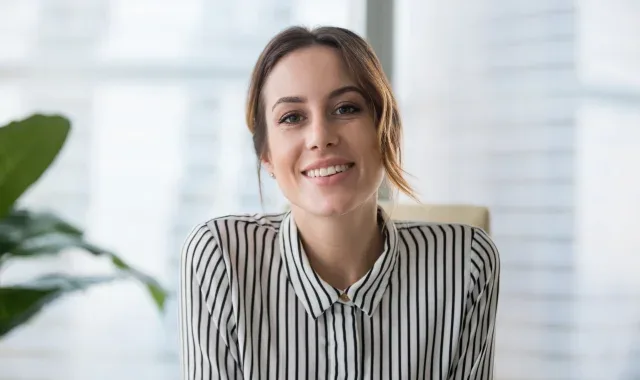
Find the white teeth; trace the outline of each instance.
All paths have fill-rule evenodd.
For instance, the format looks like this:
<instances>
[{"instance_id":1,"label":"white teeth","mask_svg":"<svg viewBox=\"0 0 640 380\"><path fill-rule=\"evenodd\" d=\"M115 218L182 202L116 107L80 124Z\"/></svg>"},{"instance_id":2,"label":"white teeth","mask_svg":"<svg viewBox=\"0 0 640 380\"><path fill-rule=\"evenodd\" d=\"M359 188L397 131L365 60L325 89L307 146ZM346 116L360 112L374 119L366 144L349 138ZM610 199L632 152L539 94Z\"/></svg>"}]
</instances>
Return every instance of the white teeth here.
<instances>
[{"instance_id":1,"label":"white teeth","mask_svg":"<svg viewBox=\"0 0 640 380\"><path fill-rule=\"evenodd\" d=\"M306 172L305 174L309 177L315 178L316 177L324 177L328 176L345 171L351 167L351 165L336 165L328 167L319 169L313 169Z\"/></svg>"}]
</instances>

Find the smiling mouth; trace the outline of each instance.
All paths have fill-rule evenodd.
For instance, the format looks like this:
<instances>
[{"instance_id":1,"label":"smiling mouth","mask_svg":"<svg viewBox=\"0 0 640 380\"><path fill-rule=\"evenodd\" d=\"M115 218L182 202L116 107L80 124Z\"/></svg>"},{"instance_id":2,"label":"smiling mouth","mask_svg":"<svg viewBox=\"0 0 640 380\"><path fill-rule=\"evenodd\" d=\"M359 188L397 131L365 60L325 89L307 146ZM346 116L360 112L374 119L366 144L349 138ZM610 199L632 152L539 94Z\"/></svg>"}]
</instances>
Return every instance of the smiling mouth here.
<instances>
[{"instance_id":1,"label":"smiling mouth","mask_svg":"<svg viewBox=\"0 0 640 380\"><path fill-rule=\"evenodd\" d=\"M344 172L352 168L356 164L350 163L349 164L328 166L328 167L316 169L313 169L303 172L304 175L310 178L325 177L329 177L336 174Z\"/></svg>"}]
</instances>

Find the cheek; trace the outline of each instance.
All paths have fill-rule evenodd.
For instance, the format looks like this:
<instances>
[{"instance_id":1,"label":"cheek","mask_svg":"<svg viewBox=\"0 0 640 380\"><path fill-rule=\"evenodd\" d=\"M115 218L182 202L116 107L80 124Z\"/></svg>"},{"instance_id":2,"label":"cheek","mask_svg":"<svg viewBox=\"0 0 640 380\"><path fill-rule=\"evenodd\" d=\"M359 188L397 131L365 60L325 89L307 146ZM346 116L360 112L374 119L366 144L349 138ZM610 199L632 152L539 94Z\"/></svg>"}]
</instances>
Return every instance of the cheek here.
<instances>
[{"instance_id":1,"label":"cheek","mask_svg":"<svg viewBox=\"0 0 640 380\"><path fill-rule=\"evenodd\" d=\"M370 129L371 133L369 135L370 137L369 142L369 146L371 150L373 156L381 160L381 149L379 144L379 140L377 130L373 121L372 119Z\"/></svg>"},{"instance_id":2,"label":"cheek","mask_svg":"<svg viewBox=\"0 0 640 380\"><path fill-rule=\"evenodd\" d=\"M372 134L366 140L366 147L363 147L365 152L366 157L367 165L373 170L383 169L383 163L381 150L378 143L378 139L376 134Z\"/></svg>"},{"instance_id":3,"label":"cheek","mask_svg":"<svg viewBox=\"0 0 640 380\"><path fill-rule=\"evenodd\" d=\"M380 147L379 147L377 135L374 133L369 141L369 147L371 151L372 151L374 155L380 155Z\"/></svg>"},{"instance_id":4,"label":"cheek","mask_svg":"<svg viewBox=\"0 0 640 380\"><path fill-rule=\"evenodd\" d=\"M299 156L299 150L295 141L283 135L276 135L272 134L268 139L268 144L270 155L270 159L275 171L282 173L295 169Z\"/></svg>"},{"instance_id":5,"label":"cheek","mask_svg":"<svg viewBox=\"0 0 640 380\"><path fill-rule=\"evenodd\" d=\"M368 123L363 123L352 140L358 144L360 151L366 154L366 156L375 159L381 156L380 148L379 148L377 132L376 133L375 127L372 122Z\"/></svg>"}]
</instances>

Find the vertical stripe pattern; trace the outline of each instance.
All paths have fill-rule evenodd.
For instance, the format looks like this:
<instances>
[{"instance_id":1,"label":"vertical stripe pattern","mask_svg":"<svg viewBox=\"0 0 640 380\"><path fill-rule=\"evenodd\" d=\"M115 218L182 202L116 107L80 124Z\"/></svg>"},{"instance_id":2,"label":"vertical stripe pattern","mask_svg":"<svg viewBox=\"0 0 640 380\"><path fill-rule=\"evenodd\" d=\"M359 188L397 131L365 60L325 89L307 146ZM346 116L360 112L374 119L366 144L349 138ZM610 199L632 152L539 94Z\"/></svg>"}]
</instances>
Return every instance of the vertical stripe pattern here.
<instances>
[{"instance_id":1,"label":"vertical stripe pattern","mask_svg":"<svg viewBox=\"0 0 640 380\"><path fill-rule=\"evenodd\" d=\"M385 249L368 273L347 289L337 289L325 282L311 268L300 242L292 214L246 215L221 217L196 226L186 239L182 250L180 282L180 342L182 378L186 380L245 379L417 379L488 380L492 378L500 267L498 251L485 231L465 225L385 221Z\"/></svg>"}]
</instances>

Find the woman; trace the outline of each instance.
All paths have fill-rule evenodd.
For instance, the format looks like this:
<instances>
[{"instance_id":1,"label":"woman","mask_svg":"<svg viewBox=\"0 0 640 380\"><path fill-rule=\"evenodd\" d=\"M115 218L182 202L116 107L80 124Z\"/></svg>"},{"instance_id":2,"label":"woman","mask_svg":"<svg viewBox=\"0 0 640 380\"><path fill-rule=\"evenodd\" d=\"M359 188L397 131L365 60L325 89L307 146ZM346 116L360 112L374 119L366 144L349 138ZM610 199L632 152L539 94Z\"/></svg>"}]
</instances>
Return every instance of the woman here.
<instances>
[{"instance_id":1,"label":"woman","mask_svg":"<svg viewBox=\"0 0 640 380\"><path fill-rule=\"evenodd\" d=\"M186 240L182 255L180 306L182 366L185 379L492 379L495 318L498 295L499 261L495 246L483 230L463 225L392 222L377 205L377 191L385 176L396 188L413 197L413 192L404 178L400 160L401 125L397 106L378 60L365 41L346 29L326 27L311 30L295 27L281 32L266 46L254 69L248 96L247 121L261 166L273 177L290 203L290 212L274 215L243 215L219 217L197 226Z\"/></svg>"}]
</instances>

